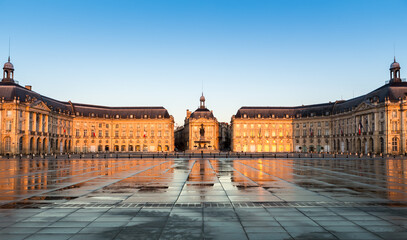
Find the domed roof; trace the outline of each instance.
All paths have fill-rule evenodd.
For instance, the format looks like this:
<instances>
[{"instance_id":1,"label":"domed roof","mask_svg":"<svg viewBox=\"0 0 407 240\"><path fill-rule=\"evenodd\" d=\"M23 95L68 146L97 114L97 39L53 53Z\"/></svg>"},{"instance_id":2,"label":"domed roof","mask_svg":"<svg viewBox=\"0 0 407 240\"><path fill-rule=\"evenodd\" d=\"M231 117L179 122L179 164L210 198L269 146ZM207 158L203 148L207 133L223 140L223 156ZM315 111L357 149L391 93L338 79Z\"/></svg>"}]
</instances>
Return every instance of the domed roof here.
<instances>
[{"instance_id":1,"label":"domed roof","mask_svg":"<svg viewBox=\"0 0 407 240\"><path fill-rule=\"evenodd\" d=\"M397 63L395 58L394 57L394 62L390 65L390 69L399 68L400 68L400 64L398 62Z\"/></svg>"},{"instance_id":2,"label":"domed roof","mask_svg":"<svg viewBox=\"0 0 407 240\"><path fill-rule=\"evenodd\" d=\"M203 93L201 97L200 96L200 101L205 101L205 96L204 98Z\"/></svg>"},{"instance_id":3,"label":"domed roof","mask_svg":"<svg viewBox=\"0 0 407 240\"><path fill-rule=\"evenodd\" d=\"M5 63L3 69L7 69L14 70L14 66L13 65L10 61L10 56L8 59L8 62Z\"/></svg>"}]
</instances>

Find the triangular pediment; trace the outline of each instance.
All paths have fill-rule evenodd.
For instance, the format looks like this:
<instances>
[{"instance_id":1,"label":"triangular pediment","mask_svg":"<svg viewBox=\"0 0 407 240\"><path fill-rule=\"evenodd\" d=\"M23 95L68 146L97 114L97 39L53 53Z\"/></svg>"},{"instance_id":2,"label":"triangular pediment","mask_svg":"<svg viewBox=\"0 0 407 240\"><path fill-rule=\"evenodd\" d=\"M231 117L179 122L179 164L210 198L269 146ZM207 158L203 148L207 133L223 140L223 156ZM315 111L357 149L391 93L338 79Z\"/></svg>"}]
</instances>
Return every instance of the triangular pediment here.
<instances>
[{"instance_id":1,"label":"triangular pediment","mask_svg":"<svg viewBox=\"0 0 407 240\"><path fill-rule=\"evenodd\" d=\"M365 110L373 108L372 107L372 105L365 102L363 102L357 106L354 111L361 111Z\"/></svg>"},{"instance_id":2,"label":"triangular pediment","mask_svg":"<svg viewBox=\"0 0 407 240\"><path fill-rule=\"evenodd\" d=\"M32 108L35 108L41 110L47 111L51 111L51 110L43 101L37 100L39 101L36 101L30 104L31 109Z\"/></svg>"}]
</instances>

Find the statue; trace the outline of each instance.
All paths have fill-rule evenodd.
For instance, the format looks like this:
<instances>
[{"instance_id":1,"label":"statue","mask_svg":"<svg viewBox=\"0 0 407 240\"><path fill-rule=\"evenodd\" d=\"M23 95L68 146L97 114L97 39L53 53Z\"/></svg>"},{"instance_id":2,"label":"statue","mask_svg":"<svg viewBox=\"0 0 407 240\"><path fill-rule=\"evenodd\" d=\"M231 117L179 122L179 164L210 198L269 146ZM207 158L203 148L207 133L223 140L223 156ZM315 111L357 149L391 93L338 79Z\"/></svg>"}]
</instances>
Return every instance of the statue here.
<instances>
[{"instance_id":1,"label":"statue","mask_svg":"<svg viewBox=\"0 0 407 240\"><path fill-rule=\"evenodd\" d=\"M201 138L204 138L205 132L205 130L203 124L201 124L200 133Z\"/></svg>"}]
</instances>

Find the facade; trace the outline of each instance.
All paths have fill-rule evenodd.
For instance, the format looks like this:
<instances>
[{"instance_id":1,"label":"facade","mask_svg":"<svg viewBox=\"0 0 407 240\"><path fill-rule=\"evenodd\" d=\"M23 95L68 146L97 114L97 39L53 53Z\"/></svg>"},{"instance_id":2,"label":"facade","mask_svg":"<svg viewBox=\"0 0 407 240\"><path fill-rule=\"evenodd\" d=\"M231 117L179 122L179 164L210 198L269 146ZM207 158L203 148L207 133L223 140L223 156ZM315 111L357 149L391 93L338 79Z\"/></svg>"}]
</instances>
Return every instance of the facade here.
<instances>
[{"instance_id":1,"label":"facade","mask_svg":"<svg viewBox=\"0 0 407 240\"><path fill-rule=\"evenodd\" d=\"M225 122L220 122L219 125L219 150L224 151L230 151L231 131L230 124Z\"/></svg>"},{"instance_id":2,"label":"facade","mask_svg":"<svg viewBox=\"0 0 407 240\"><path fill-rule=\"evenodd\" d=\"M400 65L394 60L390 67L390 81L381 87L365 95L344 101L338 101L321 104L295 107L241 107L231 120L232 132L232 150L239 152L335 152L403 154L407 153L407 141L406 137L407 117L406 105L407 95L407 83L400 78Z\"/></svg>"},{"instance_id":3,"label":"facade","mask_svg":"<svg viewBox=\"0 0 407 240\"><path fill-rule=\"evenodd\" d=\"M207 151L215 150L219 150L219 124L217 120L214 116L212 111L208 110L205 106L205 98L202 93L202 95L200 98L200 107L192 113L187 109L187 115L184 122L184 126L176 129L175 133L176 145L177 149L181 150L198 151L209 150Z\"/></svg>"},{"instance_id":4,"label":"facade","mask_svg":"<svg viewBox=\"0 0 407 240\"><path fill-rule=\"evenodd\" d=\"M0 154L58 153L69 152L93 152L116 151L122 152L145 151L174 151L174 120L164 107L110 107L81 104L60 101L43 96L33 91L30 86L23 87L14 81L14 68L9 59L3 69L3 78L0 84Z\"/></svg>"}]
</instances>

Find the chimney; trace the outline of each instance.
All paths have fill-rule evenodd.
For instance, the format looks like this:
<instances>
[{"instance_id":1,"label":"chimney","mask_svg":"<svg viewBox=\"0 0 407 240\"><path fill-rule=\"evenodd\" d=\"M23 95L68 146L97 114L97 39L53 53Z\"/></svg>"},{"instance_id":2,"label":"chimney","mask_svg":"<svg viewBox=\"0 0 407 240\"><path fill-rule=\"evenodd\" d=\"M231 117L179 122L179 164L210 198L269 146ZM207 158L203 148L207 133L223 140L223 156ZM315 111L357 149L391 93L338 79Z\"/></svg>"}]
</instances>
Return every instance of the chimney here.
<instances>
[{"instance_id":1,"label":"chimney","mask_svg":"<svg viewBox=\"0 0 407 240\"><path fill-rule=\"evenodd\" d=\"M186 111L186 118L189 119L191 115L191 110L190 112L188 108Z\"/></svg>"},{"instance_id":2,"label":"chimney","mask_svg":"<svg viewBox=\"0 0 407 240\"><path fill-rule=\"evenodd\" d=\"M25 85L25 88L31 91L32 91L32 86L30 85Z\"/></svg>"}]
</instances>

